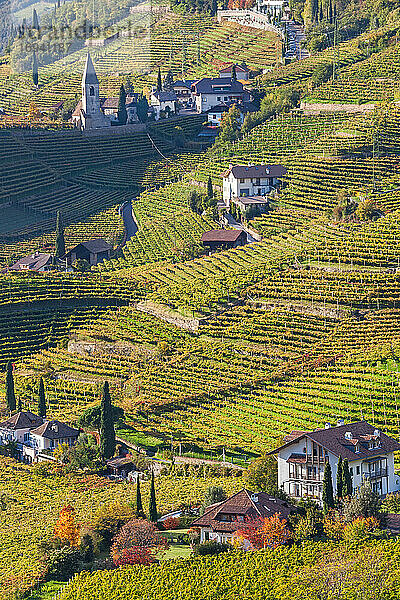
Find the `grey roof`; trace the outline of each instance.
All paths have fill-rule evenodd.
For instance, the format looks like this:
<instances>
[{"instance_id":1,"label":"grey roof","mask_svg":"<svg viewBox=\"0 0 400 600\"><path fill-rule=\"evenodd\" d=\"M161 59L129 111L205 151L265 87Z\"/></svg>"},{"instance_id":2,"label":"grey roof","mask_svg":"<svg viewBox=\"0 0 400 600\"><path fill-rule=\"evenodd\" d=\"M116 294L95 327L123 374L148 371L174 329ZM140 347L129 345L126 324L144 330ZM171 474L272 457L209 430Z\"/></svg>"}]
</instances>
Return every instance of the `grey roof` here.
<instances>
[{"instance_id":1,"label":"grey roof","mask_svg":"<svg viewBox=\"0 0 400 600\"><path fill-rule=\"evenodd\" d=\"M66 256L69 255L76 250L81 246L85 248L90 252L95 254L98 253L110 250L112 249L112 246L102 238L91 240L77 244L74 248L70 249Z\"/></svg>"},{"instance_id":2,"label":"grey roof","mask_svg":"<svg viewBox=\"0 0 400 600\"><path fill-rule=\"evenodd\" d=\"M236 70L239 72L249 73L250 71L250 69L245 65L243 65L235 64ZM232 71L233 63L231 63L220 69L220 73L228 72L229 70L230 72Z\"/></svg>"},{"instance_id":3,"label":"grey roof","mask_svg":"<svg viewBox=\"0 0 400 600\"><path fill-rule=\"evenodd\" d=\"M85 68L83 73L82 82L84 84L98 85L99 83L94 67L90 54L88 52L86 60Z\"/></svg>"},{"instance_id":4,"label":"grey roof","mask_svg":"<svg viewBox=\"0 0 400 600\"><path fill-rule=\"evenodd\" d=\"M177 99L175 92L165 91L157 91L152 93L152 96L156 97L160 102L176 101Z\"/></svg>"},{"instance_id":5,"label":"grey roof","mask_svg":"<svg viewBox=\"0 0 400 600\"><path fill-rule=\"evenodd\" d=\"M236 166L231 166L228 170L223 173L222 177L228 177L231 172L236 179L253 178L278 178L284 176L287 172L286 166L278 165L238 165Z\"/></svg>"},{"instance_id":6,"label":"grey roof","mask_svg":"<svg viewBox=\"0 0 400 600\"><path fill-rule=\"evenodd\" d=\"M173 87L184 87L189 89L190 91L192 84L197 80L178 80L173 83Z\"/></svg>"},{"instance_id":7,"label":"grey roof","mask_svg":"<svg viewBox=\"0 0 400 600\"><path fill-rule=\"evenodd\" d=\"M32 429L37 427L43 424L43 419L39 416L34 414L29 411L22 411L16 413L0 424L0 427L12 430L23 429Z\"/></svg>"},{"instance_id":8,"label":"grey roof","mask_svg":"<svg viewBox=\"0 0 400 600\"><path fill-rule=\"evenodd\" d=\"M60 439L64 438L73 437L77 438L81 432L79 430L72 428L64 423L56 420L51 421L47 421L38 427L31 431L32 434L41 436L48 439Z\"/></svg>"},{"instance_id":9,"label":"grey roof","mask_svg":"<svg viewBox=\"0 0 400 600\"><path fill-rule=\"evenodd\" d=\"M365 459L400 450L400 444L395 440L389 436L377 430L377 428L365 421L359 421L359 422L321 429L297 435L290 441L289 441L269 454L277 453L282 448L287 447L303 438L307 438L319 444L338 457L346 458L350 461L354 460ZM379 447L368 449L369 442L378 437L380 441ZM346 437L346 432L351 435ZM358 446L359 451L355 452Z\"/></svg>"},{"instance_id":10,"label":"grey roof","mask_svg":"<svg viewBox=\"0 0 400 600\"><path fill-rule=\"evenodd\" d=\"M196 93L208 94L227 93L244 93L250 95L243 89L243 84L238 81L231 78L203 78L194 83L192 87L194 87Z\"/></svg>"},{"instance_id":11,"label":"grey roof","mask_svg":"<svg viewBox=\"0 0 400 600\"><path fill-rule=\"evenodd\" d=\"M9 268L12 270L21 270L21 266L27 266L31 270L38 270L44 266L52 262L52 255L47 253L40 253L36 252L36 253L20 259Z\"/></svg>"}]
</instances>

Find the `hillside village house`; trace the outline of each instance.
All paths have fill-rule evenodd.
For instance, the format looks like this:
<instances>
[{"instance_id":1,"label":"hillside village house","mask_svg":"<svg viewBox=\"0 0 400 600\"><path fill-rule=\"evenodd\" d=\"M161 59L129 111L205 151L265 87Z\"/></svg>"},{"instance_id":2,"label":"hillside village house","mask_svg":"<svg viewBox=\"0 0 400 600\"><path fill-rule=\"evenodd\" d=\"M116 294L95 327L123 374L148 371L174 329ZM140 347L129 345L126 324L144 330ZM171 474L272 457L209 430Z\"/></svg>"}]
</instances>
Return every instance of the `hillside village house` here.
<instances>
[{"instance_id":1,"label":"hillside village house","mask_svg":"<svg viewBox=\"0 0 400 600\"><path fill-rule=\"evenodd\" d=\"M112 247L109 243L99 237L98 239L90 240L86 242L82 242L67 252L64 258L68 265L72 265L78 259L86 260L91 265L96 265L105 260L110 258Z\"/></svg>"},{"instance_id":2,"label":"hillside village house","mask_svg":"<svg viewBox=\"0 0 400 600\"><path fill-rule=\"evenodd\" d=\"M150 106L153 110L155 115L155 119L159 120L162 112L166 114L176 114L178 109L178 100L175 92L165 91L153 91L150 98Z\"/></svg>"},{"instance_id":3,"label":"hillside village house","mask_svg":"<svg viewBox=\"0 0 400 600\"><path fill-rule=\"evenodd\" d=\"M192 99L192 93L191 89L193 84L196 80L176 80L172 86L173 90L176 95L177 99L180 103L185 104L191 103Z\"/></svg>"},{"instance_id":4,"label":"hillside village house","mask_svg":"<svg viewBox=\"0 0 400 600\"><path fill-rule=\"evenodd\" d=\"M325 464L329 461L332 471L332 480L334 489L336 493L337 467L339 456L348 461L354 489L360 487L364 479L368 479L373 489L379 496L400 490L400 476L395 475L394 464L394 452L400 449L400 444L393 439L365 421L349 424L339 421L337 426L332 427L327 423L324 429L312 431L294 431L284 438L284 444L269 454L277 454L278 466L278 485L291 497L310 497L322 501L322 490Z\"/></svg>"},{"instance_id":5,"label":"hillside village house","mask_svg":"<svg viewBox=\"0 0 400 600\"><path fill-rule=\"evenodd\" d=\"M33 271L38 272L49 271L53 266L53 256L48 253L41 253L36 251L32 254L28 256L22 258L8 268L9 269L15 271Z\"/></svg>"},{"instance_id":6,"label":"hillside village house","mask_svg":"<svg viewBox=\"0 0 400 600\"><path fill-rule=\"evenodd\" d=\"M203 113L216 106L229 103L229 104L247 102L251 100L249 92L245 90L242 83L229 77L225 78L203 78L193 83L191 90L194 98L197 113Z\"/></svg>"},{"instance_id":7,"label":"hillside village house","mask_svg":"<svg viewBox=\"0 0 400 600\"><path fill-rule=\"evenodd\" d=\"M230 229L228 230L221 229L217 230L211 230L202 234L201 242L213 252L221 249L236 248L234 247L245 245L247 242L247 233L240 229Z\"/></svg>"},{"instance_id":8,"label":"hillside village house","mask_svg":"<svg viewBox=\"0 0 400 600\"><path fill-rule=\"evenodd\" d=\"M49 421L28 411L21 411L9 417L6 421L0 423L0 444L4 445L10 442L16 442L19 458L31 462L35 462L45 457L43 451L53 451L60 443L65 443L71 446L75 444L80 432L59 421L55 420Z\"/></svg>"},{"instance_id":9,"label":"hillside village house","mask_svg":"<svg viewBox=\"0 0 400 600\"><path fill-rule=\"evenodd\" d=\"M222 174L223 182L223 200L225 205L229 207L230 201L234 198L257 196L263 196L269 193L280 185L282 177L286 174L287 170L283 165L268 165L262 164L260 165L229 165L229 168Z\"/></svg>"},{"instance_id":10,"label":"hillside village house","mask_svg":"<svg viewBox=\"0 0 400 600\"><path fill-rule=\"evenodd\" d=\"M200 528L200 543L210 540L214 540L221 543L229 542L236 531L240 530L246 522L256 521L261 518L270 517L278 512L282 518L286 518L291 514L295 513L297 509L292 505L287 502L271 496L263 492L255 493L248 490L244 489L222 502L212 505L206 509L205 513L193 522L191 526Z\"/></svg>"},{"instance_id":11,"label":"hillside village house","mask_svg":"<svg viewBox=\"0 0 400 600\"><path fill-rule=\"evenodd\" d=\"M241 81L248 81L250 78L250 69L243 64L241 65L235 64L237 79ZM224 78L231 77L232 73L233 63L231 63L220 70L219 75L220 78Z\"/></svg>"},{"instance_id":12,"label":"hillside village house","mask_svg":"<svg viewBox=\"0 0 400 600\"><path fill-rule=\"evenodd\" d=\"M215 126L220 126L223 116L231 108L232 104L223 105L225 104L211 108L207 112L207 120L210 125ZM245 115L256 110L256 108L254 104L250 102L247 102L236 105L240 112L240 120L243 125Z\"/></svg>"}]
</instances>

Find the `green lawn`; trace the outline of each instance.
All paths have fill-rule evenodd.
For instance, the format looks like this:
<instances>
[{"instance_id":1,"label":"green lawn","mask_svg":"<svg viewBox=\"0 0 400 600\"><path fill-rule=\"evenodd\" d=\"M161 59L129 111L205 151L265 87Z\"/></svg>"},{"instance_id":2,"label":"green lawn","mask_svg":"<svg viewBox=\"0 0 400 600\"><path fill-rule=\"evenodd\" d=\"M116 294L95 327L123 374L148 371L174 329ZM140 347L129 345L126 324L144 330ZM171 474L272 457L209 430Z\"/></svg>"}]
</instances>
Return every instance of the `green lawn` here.
<instances>
[{"instance_id":1,"label":"green lawn","mask_svg":"<svg viewBox=\"0 0 400 600\"><path fill-rule=\"evenodd\" d=\"M43 584L38 590L34 590L27 598L27 600L53 600L56 593L61 590L62 587L66 585L67 582L50 581Z\"/></svg>"},{"instance_id":2,"label":"green lawn","mask_svg":"<svg viewBox=\"0 0 400 600\"><path fill-rule=\"evenodd\" d=\"M163 557L162 560L172 559L179 558L189 558L192 551L190 545L177 544L173 543L175 544L171 544L169 549Z\"/></svg>"}]
</instances>

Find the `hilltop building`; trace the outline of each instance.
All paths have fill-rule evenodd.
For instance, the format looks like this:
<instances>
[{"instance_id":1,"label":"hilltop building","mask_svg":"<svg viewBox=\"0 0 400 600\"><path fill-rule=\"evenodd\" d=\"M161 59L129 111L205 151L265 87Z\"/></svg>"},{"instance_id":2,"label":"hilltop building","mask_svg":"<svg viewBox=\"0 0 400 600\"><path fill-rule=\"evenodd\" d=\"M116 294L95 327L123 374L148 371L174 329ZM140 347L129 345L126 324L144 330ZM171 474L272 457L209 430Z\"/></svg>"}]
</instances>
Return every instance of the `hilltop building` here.
<instances>
[{"instance_id":1,"label":"hilltop building","mask_svg":"<svg viewBox=\"0 0 400 600\"><path fill-rule=\"evenodd\" d=\"M282 177L286 174L287 170L283 165L269 165L261 164L259 165L229 165L229 169L222 174L223 182L223 200L225 205L229 208L231 200L235 198L264 196L272 191L280 185Z\"/></svg>"},{"instance_id":2,"label":"hilltop building","mask_svg":"<svg viewBox=\"0 0 400 600\"><path fill-rule=\"evenodd\" d=\"M339 457L348 461L354 489L360 487L364 479L368 479L374 491L381 496L398 491L400 487L400 477L395 474L394 465L394 452L400 450L400 443L365 421L347 424L340 420L334 428L328 422L324 428L313 431L293 431L284 438L284 444L269 454L277 454L278 466L278 485L291 497L310 497L322 502L322 493L325 464L329 461L332 471L333 490L336 491L337 475L337 466Z\"/></svg>"},{"instance_id":3,"label":"hilltop building","mask_svg":"<svg viewBox=\"0 0 400 600\"><path fill-rule=\"evenodd\" d=\"M242 529L245 523L272 516L277 513L283 518L288 518L290 514L297 512L296 507L280 499L273 497L266 493L262 492L254 493L248 490L244 489L224 501L212 505L207 508L204 514L193 522L192 526L200 528L200 542L202 543L209 540L213 540L221 543L229 542L236 531Z\"/></svg>"}]
</instances>

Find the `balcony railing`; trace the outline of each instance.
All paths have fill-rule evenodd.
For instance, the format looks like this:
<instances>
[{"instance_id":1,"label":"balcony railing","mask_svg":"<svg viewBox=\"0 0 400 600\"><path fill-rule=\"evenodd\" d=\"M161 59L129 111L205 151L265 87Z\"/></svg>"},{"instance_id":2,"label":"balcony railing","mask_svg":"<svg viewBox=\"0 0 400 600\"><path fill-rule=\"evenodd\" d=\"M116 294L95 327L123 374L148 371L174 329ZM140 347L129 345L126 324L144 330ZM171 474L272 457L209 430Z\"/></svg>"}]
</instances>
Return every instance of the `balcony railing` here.
<instances>
[{"instance_id":1,"label":"balcony railing","mask_svg":"<svg viewBox=\"0 0 400 600\"><path fill-rule=\"evenodd\" d=\"M369 472L364 472L363 475L366 479L372 479L384 477L387 477L387 468L380 468L382 469L377 469L373 471Z\"/></svg>"}]
</instances>

